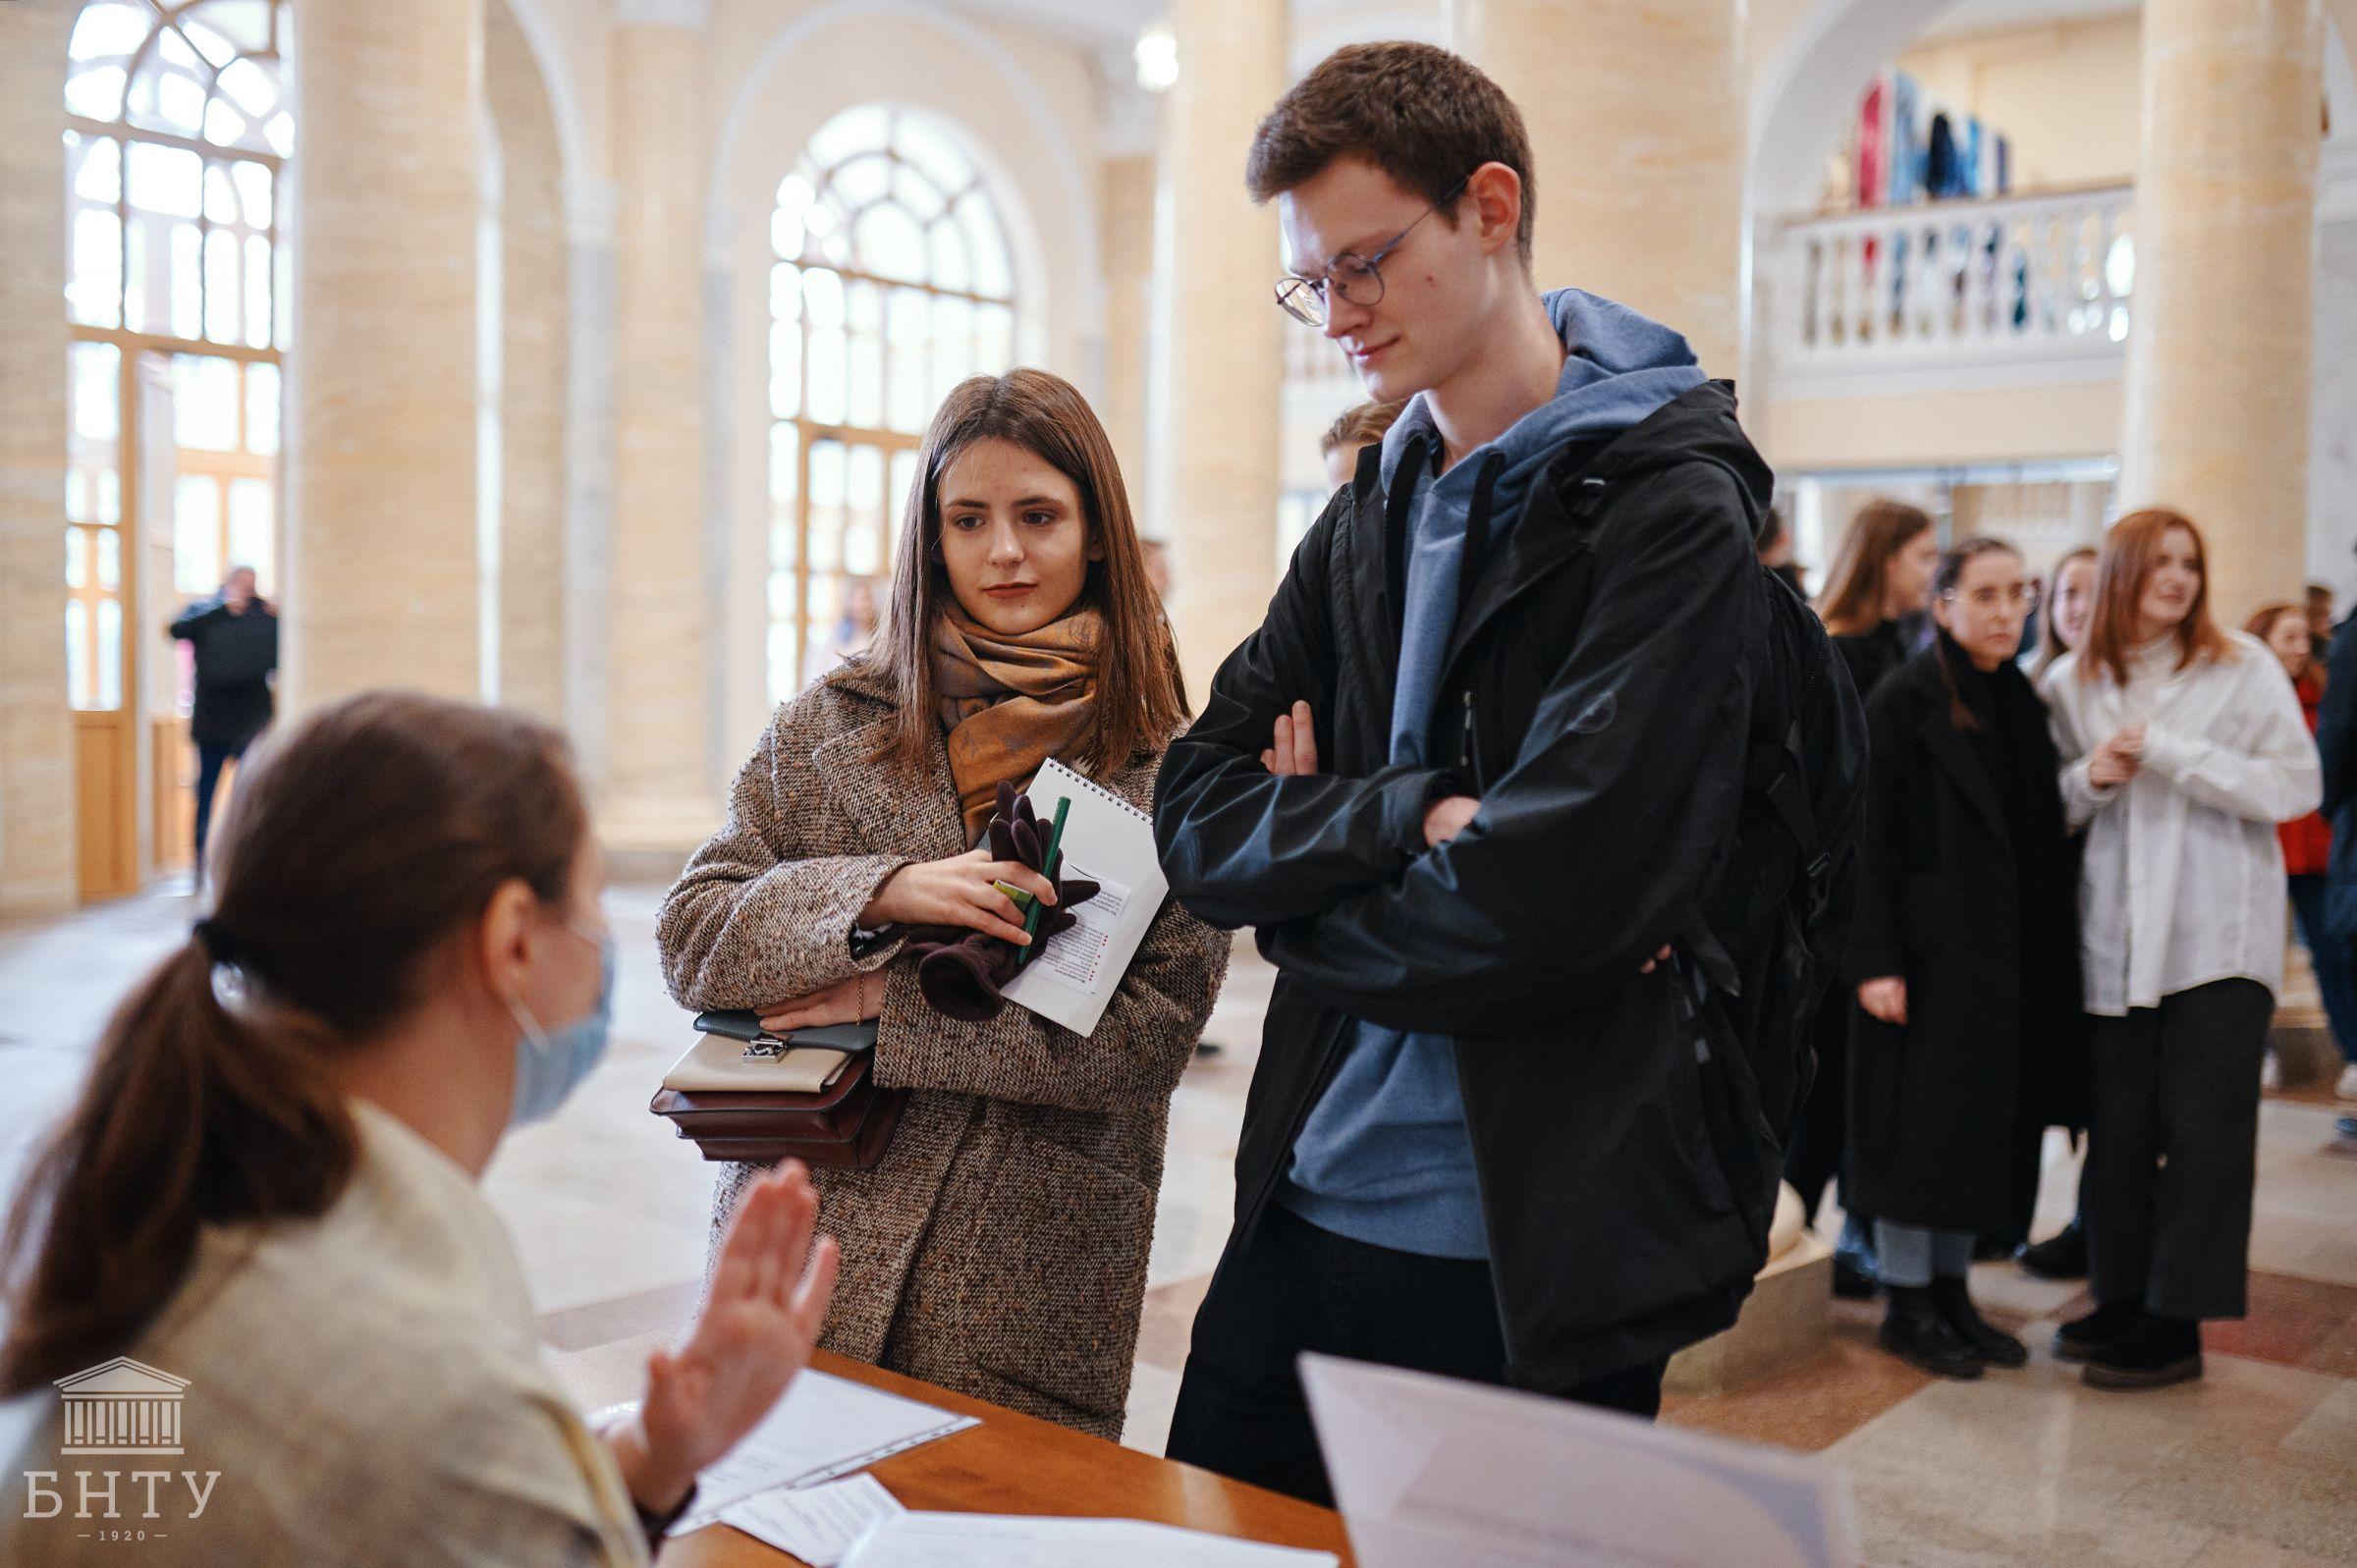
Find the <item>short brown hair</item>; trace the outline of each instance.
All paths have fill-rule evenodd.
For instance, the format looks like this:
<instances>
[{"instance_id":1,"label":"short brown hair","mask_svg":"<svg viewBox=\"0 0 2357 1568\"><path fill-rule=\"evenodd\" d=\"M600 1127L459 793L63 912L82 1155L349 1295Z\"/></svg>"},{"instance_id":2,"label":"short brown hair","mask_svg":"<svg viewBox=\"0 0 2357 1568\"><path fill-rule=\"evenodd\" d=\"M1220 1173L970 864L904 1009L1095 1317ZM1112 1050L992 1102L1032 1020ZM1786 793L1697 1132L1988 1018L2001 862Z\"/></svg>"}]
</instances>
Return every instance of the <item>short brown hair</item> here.
<instances>
[{"instance_id":1,"label":"short brown hair","mask_svg":"<svg viewBox=\"0 0 2357 1568\"><path fill-rule=\"evenodd\" d=\"M1246 182L1254 201L1265 202L1307 182L1341 156L1365 159L1401 187L1438 205L1483 164L1495 161L1512 170L1521 182L1521 208L1516 240L1518 253L1526 267L1531 258L1536 196L1529 138L1521 115L1503 89L1473 64L1447 50L1425 43L1391 41L1346 46L1332 53L1281 98L1256 131L1247 160ZM1444 220L1454 226L1453 212L1442 211Z\"/></svg>"},{"instance_id":2,"label":"short brown hair","mask_svg":"<svg viewBox=\"0 0 2357 1568\"><path fill-rule=\"evenodd\" d=\"M1344 447L1354 449L1382 441L1405 407L1405 399L1387 402L1368 402L1353 406L1337 417L1320 438L1321 458Z\"/></svg>"}]
</instances>

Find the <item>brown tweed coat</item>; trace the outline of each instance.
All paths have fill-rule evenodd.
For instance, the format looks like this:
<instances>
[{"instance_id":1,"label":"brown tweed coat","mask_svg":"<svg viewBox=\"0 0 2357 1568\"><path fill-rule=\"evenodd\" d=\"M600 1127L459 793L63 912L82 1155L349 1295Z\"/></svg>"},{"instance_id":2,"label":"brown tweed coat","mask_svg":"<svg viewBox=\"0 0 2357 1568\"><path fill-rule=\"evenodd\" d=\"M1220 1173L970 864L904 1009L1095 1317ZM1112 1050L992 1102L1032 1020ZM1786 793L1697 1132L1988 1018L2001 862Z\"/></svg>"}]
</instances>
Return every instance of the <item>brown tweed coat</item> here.
<instances>
[{"instance_id":1,"label":"brown tweed coat","mask_svg":"<svg viewBox=\"0 0 2357 1568\"><path fill-rule=\"evenodd\" d=\"M1224 979L1229 939L1167 902L1095 1032L1085 1039L1013 1004L985 1025L948 1020L924 1004L894 936L854 951L854 916L900 865L957 855L967 847L943 742L921 785L867 758L895 713L890 690L854 672L816 685L780 709L734 788L726 826L697 852L662 905L657 938L673 999L694 1009L772 1004L890 965L873 1065L878 1083L915 1091L884 1159L871 1170L816 1170L823 1225L842 1244L842 1273L825 1332L826 1348L1109 1438L1120 1435L1138 1329L1171 1099ZM1159 754L1142 754L1104 784L1148 810ZM729 1165L715 1188L715 1240L758 1166Z\"/></svg>"}]
</instances>

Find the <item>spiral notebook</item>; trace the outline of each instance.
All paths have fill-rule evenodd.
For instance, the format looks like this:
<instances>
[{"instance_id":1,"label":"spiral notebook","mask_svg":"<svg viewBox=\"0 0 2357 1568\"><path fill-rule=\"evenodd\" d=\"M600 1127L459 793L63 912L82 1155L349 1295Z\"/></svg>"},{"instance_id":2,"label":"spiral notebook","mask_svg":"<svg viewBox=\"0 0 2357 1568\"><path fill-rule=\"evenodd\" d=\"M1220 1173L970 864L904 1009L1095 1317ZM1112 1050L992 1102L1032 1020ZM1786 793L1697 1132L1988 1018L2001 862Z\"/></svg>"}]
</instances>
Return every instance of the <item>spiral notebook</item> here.
<instances>
[{"instance_id":1,"label":"spiral notebook","mask_svg":"<svg viewBox=\"0 0 2357 1568\"><path fill-rule=\"evenodd\" d=\"M1082 1036L1092 1034L1168 893L1148 815L1108 789L1051 758L1034 779L1027 796L1042 823L1052 822L1060 801L1071 801L1062 845L1062 874L1098 882L1101 892L1094 897L1070 908L1077 924L1048 942L1002 991L1008 999Z\"/></svg>"}]
</instances>

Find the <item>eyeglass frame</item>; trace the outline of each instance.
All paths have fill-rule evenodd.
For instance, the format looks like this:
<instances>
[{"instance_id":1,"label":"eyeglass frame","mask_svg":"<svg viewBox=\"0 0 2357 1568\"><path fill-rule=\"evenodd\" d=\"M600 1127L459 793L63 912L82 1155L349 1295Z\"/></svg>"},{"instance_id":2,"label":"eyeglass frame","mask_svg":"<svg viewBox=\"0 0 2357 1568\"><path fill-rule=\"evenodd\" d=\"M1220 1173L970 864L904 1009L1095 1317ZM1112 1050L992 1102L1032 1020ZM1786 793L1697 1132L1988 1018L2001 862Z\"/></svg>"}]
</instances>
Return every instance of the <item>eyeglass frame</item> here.
<instances>
[{"instance_id":1,"label":"eyeglass frame","mask_svg":"<svg viewBox=\"0 0 2357 1568\"><path fill-rule=\"evenodd\" d=\"M1325 276L1315 279L1296 274L1280 279L1274 287L1276 302L1292 318L1312 327L1325 327L1331 315L1327 295L1336 266L1346 260L1357 262L1375 282L1374 298L1362 301L1340 290L1344 300L1368 309L1381 302L1386 289L1379 263L1393 253L1424 219L1452 204L1466 190L1471 177L1470 172L1448 192L1432 204L1370 256L1361 257L1344 250L1329 261ZM1293 300L1305 292L1316 301L1316 314L1309 314Z\"/></svg>"}]
</instances>

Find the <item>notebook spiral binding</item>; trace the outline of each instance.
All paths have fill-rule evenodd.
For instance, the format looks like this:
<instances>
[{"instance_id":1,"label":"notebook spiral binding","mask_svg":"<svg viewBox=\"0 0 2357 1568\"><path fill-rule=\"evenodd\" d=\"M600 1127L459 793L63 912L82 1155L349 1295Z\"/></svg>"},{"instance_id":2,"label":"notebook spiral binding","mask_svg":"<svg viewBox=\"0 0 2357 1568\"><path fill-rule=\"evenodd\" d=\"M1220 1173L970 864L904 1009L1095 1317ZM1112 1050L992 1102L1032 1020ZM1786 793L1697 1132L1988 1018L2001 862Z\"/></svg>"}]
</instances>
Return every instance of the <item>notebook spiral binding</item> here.
<instances>
[{"instance_id":1,"label":"notebook spiral binding","mask_svg":"<svg viewBox=\"0 0 2357 1568\"><path fill-rule=\"evenodd\" d=\"M1144 823L1151 825L1151 816L1124 797L1091 780L1067 764L1058 761L1057 766L1070 783ZM1035 778L1034 786L1040 782Z\"/></svg>"}]
</instances>

